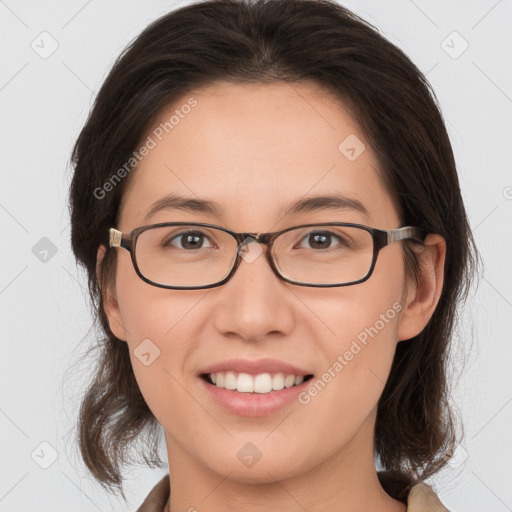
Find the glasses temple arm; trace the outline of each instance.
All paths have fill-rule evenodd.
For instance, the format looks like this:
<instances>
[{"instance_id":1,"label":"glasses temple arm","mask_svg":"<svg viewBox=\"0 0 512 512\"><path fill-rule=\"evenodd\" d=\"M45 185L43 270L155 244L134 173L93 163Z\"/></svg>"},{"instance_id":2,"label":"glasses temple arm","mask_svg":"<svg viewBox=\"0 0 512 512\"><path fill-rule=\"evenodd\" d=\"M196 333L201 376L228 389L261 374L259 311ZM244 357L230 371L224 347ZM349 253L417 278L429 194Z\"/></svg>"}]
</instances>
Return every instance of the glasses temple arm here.
<instances>
[{"instance_id":1,"label":"glasses temple arm","mask_svg":"<svg viewBox=\"0 0 512 512\"><path fill-rule=\"evenodd\" d=\"M121 247L122 239L123 235L122 232L114 228L110 228L109 231L109 246L112 247Z\"/></svg>"},{"instance_id":2,"label":"glasses temple arm","mask_svg":"<svg viewBox=\"0 0 512 512\"><path fill-rule=\"evenodd\" d=\"M388 245L396 242L401 240L410 239L423 243L424 236L423 232L419 229L414 227L407 226L400 228L396 229L387 231L387 241Z\"/></svg>"}]
</instances>

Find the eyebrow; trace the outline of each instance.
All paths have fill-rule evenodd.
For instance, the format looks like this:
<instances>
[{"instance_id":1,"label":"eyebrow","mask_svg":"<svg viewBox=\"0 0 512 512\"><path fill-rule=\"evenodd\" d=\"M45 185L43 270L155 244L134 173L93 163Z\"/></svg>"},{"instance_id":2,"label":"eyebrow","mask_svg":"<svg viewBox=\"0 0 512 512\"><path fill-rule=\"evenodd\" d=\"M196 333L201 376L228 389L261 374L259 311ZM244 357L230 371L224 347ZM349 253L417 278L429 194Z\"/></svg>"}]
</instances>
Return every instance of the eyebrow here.
<instances>
[{"instance_id":1,"label":"eyebrow","mask_svg":"<svg viewBox=\"0 0 512 512\"><path fill-rule=\"evenodd\" d=\"M278 218L283 217L318 211L356 211L368 218L370 216L368 210L359 200L347 197L340 194L335 193L327 195L319 195L302 198L282 208L278 214ZM220 219L224 216L225 209L220 203L210 200L187 197L174 193L166 196L158 200L151 205L144 217L143 222L146 222L156 213L163 210L171 210L175 209L185 211L196 214L199 213L212 215Z\"/></svg>"}]
</instances>

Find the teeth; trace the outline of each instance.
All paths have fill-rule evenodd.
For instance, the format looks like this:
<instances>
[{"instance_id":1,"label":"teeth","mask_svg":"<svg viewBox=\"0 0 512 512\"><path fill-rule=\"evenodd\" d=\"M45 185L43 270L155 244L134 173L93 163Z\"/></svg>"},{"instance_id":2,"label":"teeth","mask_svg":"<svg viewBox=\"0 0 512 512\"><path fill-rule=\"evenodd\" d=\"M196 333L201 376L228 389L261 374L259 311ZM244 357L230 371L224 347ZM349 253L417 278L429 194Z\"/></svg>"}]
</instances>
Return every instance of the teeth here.
<instances>
[{"instance_id":1,"label":"teeth","mask_svg":"<svg viewBox=\"0 0 512 512\"><path fill-rule=\"evenodd\" d=\"M272 382L272 388L275 390L280 390L284 389L285 379L283 375L284 374L278 373L273 377Z\"/></svg>"},{"instance_id":2,"label":"teeth","mask_svg":"<svg viewBox=\"0 0 512 512\"><path fill-rule=\"evenodd\" d=\"M237 374L231 370L226 372L218 372L209 374L210 379L218 387L245 393L268 393L274 390L275 391L301 384L304 380L304 376L297 376L289 374L278 373L274 374L266 373L259 374L255 376L245 373Z\"/></svg>"},{"instance_id":3,"label":"teeth","mask_svg":"<svg viewBox=\"0 0 512 512\"><path fill-rule=\"evenodd\" d=\"M254 392L254 380L252 376L244 373L240 373L237 379L236 384L236 388L238 392ZM261 380L260 385L261 387Z\"/></svg>"},{"instance_id":4,"label":"teeth","mask_svg":"<svg viewBox=\"0 0 512 512\"><path fill-rule=\"evenodd\" d=\"M224 383L224 387L229 390L232 390L237 389L237 378L235 374L235 373L230 371L226 373L226 375Z\"/></svg>"}]
</instances>

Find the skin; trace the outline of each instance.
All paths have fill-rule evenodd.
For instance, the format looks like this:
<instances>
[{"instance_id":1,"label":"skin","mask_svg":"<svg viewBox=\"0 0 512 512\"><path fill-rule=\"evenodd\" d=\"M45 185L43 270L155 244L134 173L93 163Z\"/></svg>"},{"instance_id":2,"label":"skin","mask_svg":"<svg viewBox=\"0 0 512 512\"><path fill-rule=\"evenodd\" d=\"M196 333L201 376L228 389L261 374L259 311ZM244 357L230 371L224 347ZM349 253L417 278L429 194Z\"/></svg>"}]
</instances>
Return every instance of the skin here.
<instances>
[{"instance_id":1,"label":"skin","mask_svg":"<svg viewBox=\"0 0 512 512\"><path fill-rule=\"evenodd\" d=\"M117 272L114 285L105 292L105 308L113 334L128 343L135 376L147 403L164 430L172 485L170 511L194 510L251 512L278 509L282 512L405 511L407 506L391 498L379 484L373 458L374 430L377 404L389 373L397 343L421 332L432 315L442 290L445 243L440 235L428 235L425 248L417 253L422 267L417 286L406 278L402 241L381 250L372 278L358 285L325 289L295 286L278 279L261 255L251 263L243 262L229 282L215 289L186 291L161 289L147 284L136 275L128 251L117 249ZM199 104L144 158L123 198L118 228L126 233L143 224L171 221L211 222L238 231L259 232L274 231L302 223L347 221L389 230L401 225L390 195L379 178L378 163L364 134L340 103L313 83L304 82L292 84L252 85L219 84L195 91L162 111L158 126L192 95ZM309 370L317 379L342 355L365 327L371 326L397 301L404 308L306 406L297 403L263 418L244 418L226 411L208 398L196 374L207 365L230 358L276 358ZM279 209L298 198L335 191L362 202L370 212L369 218L354 210L320 211L279 219ZM224 218L176 210L159 212L146 222L141 221L152 203L171 192L218 201L226 207ZM337 147L350 134L355 134L367 147L355 161L349 161ZM150 366L144 366L132 352L147 337L162 351ZM250 441L263 455L251 469L240 462L236 453ZM98 263L106 248L98 249Z\"/></svg>"}]
</instances>

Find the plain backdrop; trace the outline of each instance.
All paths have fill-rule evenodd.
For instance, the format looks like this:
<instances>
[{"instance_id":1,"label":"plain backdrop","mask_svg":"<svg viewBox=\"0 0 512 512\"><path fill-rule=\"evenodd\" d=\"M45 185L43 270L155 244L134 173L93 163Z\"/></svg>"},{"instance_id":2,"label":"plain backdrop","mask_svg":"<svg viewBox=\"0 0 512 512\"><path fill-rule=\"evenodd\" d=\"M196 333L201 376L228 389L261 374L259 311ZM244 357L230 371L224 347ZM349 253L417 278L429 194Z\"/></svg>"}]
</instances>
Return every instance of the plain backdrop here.
<instances>
[{"instance_id":1,"label":"plain backdrop","mask_svg":"<svg viewBox=\"0 0 512 512\"><path fill-rule=\"evenodd\" d=\"M77 268L70 247L67 193L71 175L69 164L70 151L101 84L118 54L148 23L185 2L117 0L44 1L0 0L0 112L1 176L0 199L1 244L0 299L2 338L0 361L0 511L126 511L125 503L109 495L89 476L77 452L73 429L88 369L67 371L92 341L88 332L91 322L85 276ZM457 160L461 186L474 233L485 264L480 285L467 304L454 344L453 403L459 410L467 433L451 464L431 481L444 503L455 512L503 512L511 510L512 343L509 321L512 317L512 155L512 70L510 58L512 51L512 0L391 0L385 1L345 1L341 2L378 27L382 34L402 49L427 76L439 99ZM126 472L129 510L135 510L167 468L149 470L141 466Z\"/></svg>"}]
</instances>

